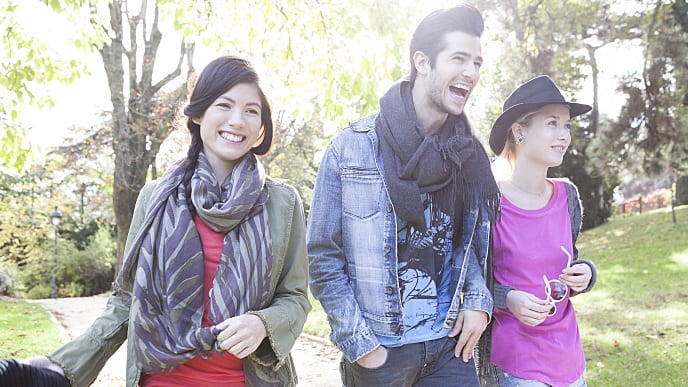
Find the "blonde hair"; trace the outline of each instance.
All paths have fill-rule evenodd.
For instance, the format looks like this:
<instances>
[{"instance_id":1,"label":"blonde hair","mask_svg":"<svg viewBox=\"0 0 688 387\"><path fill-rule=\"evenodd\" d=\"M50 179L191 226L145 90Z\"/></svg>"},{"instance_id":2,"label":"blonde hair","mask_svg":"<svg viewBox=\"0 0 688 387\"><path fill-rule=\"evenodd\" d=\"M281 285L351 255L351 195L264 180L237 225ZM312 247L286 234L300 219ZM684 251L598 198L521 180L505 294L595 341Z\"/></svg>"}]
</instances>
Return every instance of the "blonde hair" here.
<instances>
[{"instance_id":1,"label":"blonde hair","mask_svg":"<svg viewBox=\"0 0 688 387\"><path fill-rule=\"evenodd\" d=\"M513 167L517 154L517 147L516 140L514 136L512 128L514 124L519 124L522 128L526 129L531 125L532 119L539 111L542 107L524 114L518 118L509 126L508 130L507 137L504 148L499 156L507 160L510 166Z\"/></svg>"}]
</instances>

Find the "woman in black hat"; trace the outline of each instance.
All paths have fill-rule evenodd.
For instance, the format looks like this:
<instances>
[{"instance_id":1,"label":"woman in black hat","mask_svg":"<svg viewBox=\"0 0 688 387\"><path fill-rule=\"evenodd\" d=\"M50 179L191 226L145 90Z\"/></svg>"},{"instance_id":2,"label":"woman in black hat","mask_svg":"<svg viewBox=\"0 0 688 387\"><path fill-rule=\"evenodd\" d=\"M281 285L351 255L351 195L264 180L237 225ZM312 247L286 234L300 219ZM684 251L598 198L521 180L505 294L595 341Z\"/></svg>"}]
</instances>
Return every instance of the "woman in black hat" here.
<instances>
[{"instance_id":1,"label":"woman in black hat","mask_svg":"<svg viewBox=\"0 0 688 387\"><path fill-rule=\"evenodd\" d=\"M509 161L510 173L499 184L502 195L501 217L494 227L493 250L493 281L494 307L492 327L486 331L483 348L492 364L482 367L481 372L486 383L490 376L495 376L499 386L586 386L584 375L585 361L574 309L568 297L590 290L595 282L595 268L591 261L579 260L575 243L581 224L582 212L576 188L569 180L547 179L548 168L560 165L571 141L571 118L590 111L590 106L566 101L553 81L548 76L540 76L523 83L505 100L502 113L494 123L490 136L490 145L494 153Z\"/></svg>"}]
</instances>

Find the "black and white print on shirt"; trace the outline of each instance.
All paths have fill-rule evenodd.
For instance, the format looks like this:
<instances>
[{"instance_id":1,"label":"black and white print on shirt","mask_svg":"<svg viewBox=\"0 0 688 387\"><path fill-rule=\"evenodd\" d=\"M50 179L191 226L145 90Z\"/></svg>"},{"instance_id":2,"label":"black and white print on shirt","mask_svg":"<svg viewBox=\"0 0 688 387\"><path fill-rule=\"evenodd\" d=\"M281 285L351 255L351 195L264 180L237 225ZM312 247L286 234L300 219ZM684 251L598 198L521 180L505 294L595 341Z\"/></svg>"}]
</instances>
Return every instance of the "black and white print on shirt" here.
<instances>
[{"instance_id":1,"label":"black and white print on shirt","mask_svg":"<svg viewBox=\"0 0 688 387\"><path fill-rule=\"evenodd\" d=\"M424 202L425 213L429 226L424 234L417 230L408 223L401 224L398 233L398 270L401 298L404 310L406 336L417 334L422 335L424 331L431 330L436 332L442 327L442 322L437 323L439 318L445 314L451 300L448 288L450 274L449 263L452 249L453 223L451 217L444 213L437 211L433 211L430 195L425 195Z\"/></svg>"}]
</instances>

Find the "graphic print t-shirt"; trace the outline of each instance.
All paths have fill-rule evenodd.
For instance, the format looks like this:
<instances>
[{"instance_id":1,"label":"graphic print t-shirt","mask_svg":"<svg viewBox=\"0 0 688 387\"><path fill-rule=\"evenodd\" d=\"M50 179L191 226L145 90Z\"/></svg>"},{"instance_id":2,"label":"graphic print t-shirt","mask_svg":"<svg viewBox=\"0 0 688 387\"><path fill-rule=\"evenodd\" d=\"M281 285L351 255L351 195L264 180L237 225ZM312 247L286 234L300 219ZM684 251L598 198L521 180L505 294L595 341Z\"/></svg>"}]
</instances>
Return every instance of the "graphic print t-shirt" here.
<instances>
[{"instance_id":1,"label":"graphic print t-shirt","mask_svg":"<svg viewBox=\"0 0 688 387\"><path fill-rule=\"evenodd\" d=\"M428 228L425 233L420 232L402 219L397 218L398 264L398 274L404 318L404 335L400 338L377 336L382 345L391 347L437 339L446 336L448 332L442 328L451 300L449 288L453 229L453 221L449 215L439 211L434 211L431 195L423 194L423 201Z\"/></svg>"}]
</instances>

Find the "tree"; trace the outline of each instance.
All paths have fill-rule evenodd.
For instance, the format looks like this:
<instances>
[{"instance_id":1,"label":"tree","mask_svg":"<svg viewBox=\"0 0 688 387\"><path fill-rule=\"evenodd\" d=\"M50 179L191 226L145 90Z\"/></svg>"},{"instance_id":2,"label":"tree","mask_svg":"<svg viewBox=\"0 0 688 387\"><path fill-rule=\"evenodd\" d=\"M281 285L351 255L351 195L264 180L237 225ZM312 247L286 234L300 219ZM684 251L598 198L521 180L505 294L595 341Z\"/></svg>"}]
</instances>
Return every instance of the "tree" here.
<instances>
[{"instance_id":1,"label":"tree","mask_svg":"<svg viewBox=\"0 0 688 387\"><path fill-rule=\"evenodd\" d=\"M291 0L283 2L256 1L249 7L238 6L237 2L226 0L185 2L172 0L140 1L115 0L111 1L42 0L58 12L90 18L91 30L85 34L81 44L97 47L107 75L112 105L111 122L115 160L115 171L113 196L120 252L130 223L136 196L145 182L148 168L153 166L160 144L170 132L177 102L183 99L185 82L179 82L165 96L163 87L179 80L184 59L188 72L193 69L191 61L194 47L209 48L221 52L230 48L233 53L257 59L259 74L270 74L266 82L278 111L287 112L284 122L293 121L296 128L306 127L304 123L318 120L320 127L331 133L352 118L376 109L380 80L394 81L402 75L405 35L419 5L395 7L391 13L388 2L378 1L371 3L358 0L347 3ZM155 82L155 68L164 65L160 49L164 31L181 45L176 68ZM360 47L366 44L375 55L361 55Z\"/></svg>"},{"instance_id":2,"label":"tree","mask_svg":"<svg viewBox=\"0 0 688 387\"><path fill-rule=\"evenodd\" d=\"M620 86L620 90L627 95L627 100L618 119L612 122L604 133L603 146L612 150L616 156L615 162L629 169L639 171L652 176L667 172L675 182L688 168L688 27L685 1L670 2L657 0L639 13L642 43L646 54L642 74L637 77L627 77Z\"/></svg>"},{"instance_id":3,"label":"tree","mask_svg":"<svg viewBox=\"0 0 688 387\"><path fill-rule=\"evenodd\" d=\"M267 173L272 177L285 179L297 188L304 204L305 213L308 214L318 168L318 164L315 158L318 151L324 148L327 142L322 136L319 123L315 119L300 126L293 120L284 123L284 115L280 114L277 120L276 131L276 142L271 153L261 158Z\"/></svg>"},{"instance_id":4,"label":"tree","mask_svg":"<svg viewBox=\"0 0 688 387\"><path fill-rule=\"evenodd\" d=\"M11 0L0 2L0 30L5 31L0 48L0 67L2 71L0 78L0 161L0 173L22 173L31 159L31 150L27 137L27 129L18 119L23 108L29 105L48 106L52 103L52 99L42 91L52 82L71 83L84 68L75 60L61 55L32 33L24 28L18 17L18 4Z\"/></svg>"},{"instance_id":5,"label":"tree","mask_svg":"<svg viewBox=\"0 0 688 387\"><path fill-rule=\"evenodd\" d=\"M540 74L550 75L564 92L570 96L580 89L589 69L593 85L593 110L587 118L580 119L572 133L572 144L562 166L550 170L551 176L566 176L578 185L586 214L582 227L589 228L604 223L610 215L613 189L618 180L611 171L596 168L589 158L589 146L597 134L599 126L598 70L595 54L597 49L618 38L619 24L614 22L618 19L610 13L608 2L594 0L557 2L537 0L524 1L511 0L507 1L488 1L481 3L488 21L497 21L499 31L510 31L496 38L502 43L503 53L496 68L486 70L496 81L494 87L504 98L498 98L490 110L492 119L501 112L500 105L508 92L527 79Z\"/></svg>"}]
</instances>

